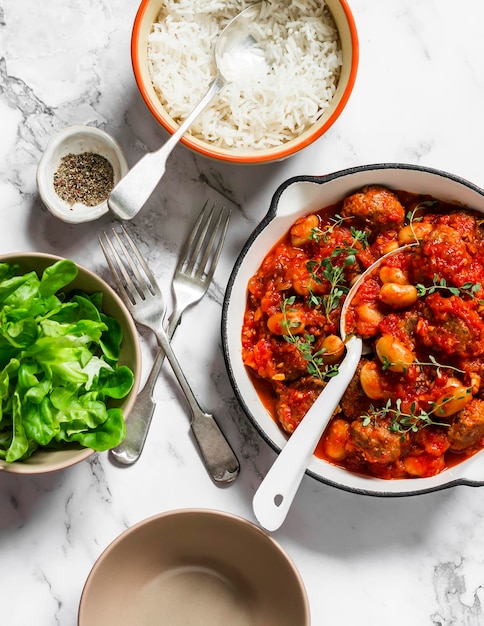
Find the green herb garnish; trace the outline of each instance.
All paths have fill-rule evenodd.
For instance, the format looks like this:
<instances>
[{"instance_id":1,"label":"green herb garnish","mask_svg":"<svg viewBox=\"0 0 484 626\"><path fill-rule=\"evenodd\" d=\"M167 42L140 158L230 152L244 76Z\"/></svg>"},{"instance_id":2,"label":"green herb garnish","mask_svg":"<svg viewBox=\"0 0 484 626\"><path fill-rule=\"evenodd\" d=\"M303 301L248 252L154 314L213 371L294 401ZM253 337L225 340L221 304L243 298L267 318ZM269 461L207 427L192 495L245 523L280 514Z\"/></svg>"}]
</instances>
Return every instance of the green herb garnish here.
<instances>
[{"instance_id":1,"label":"green herb garnish","mask_svg":"<svg viewBox=\"0 0 484 626\"><path fill-rule=\"evenodd\" d=\"M413 227L413 224L417 222L421 222L423 218L422 216L418 216L416 215L419 210L423 208L433 208L440 203L436 200L428 200L422 202L415 206L413 210L407 212L406 217L407 219L414 238L417 244L419 240Z\"/></svg>"},{"instance_id":2,"label":"green herb garnish","mask_svg":"<svg viewBox=\"0 0 484 626\"><path fill-rule=\"evenodd\" d=\"M438 426L448 427L449 423L434 421L431 416L437 409L436 404L430 412L421 410L417 413L416 411L417 407L415 402L412 403L408 412L401 411L401 399L397 399L393 406L390 398L386 403L384 407L378 409L371 405L368 412L362 415L363 426L368 426L375 423L377 419L388 417L392 418L388 427L390 432L404 435L409 432L417 432L422 429L431 425ZM446 401L451 401L451 397Z\"/></svg>"},{"instance_id":3,"label":"green herb garnish","mask_svg":"<svg viewBox=\"0 0 484 626\"><path fill-rule=\"evenodd\" d=\"M441 291L445 291L455 296L459 296L466 295L472 298L481 290L482 285L479 283L466 282L460 287L450 286L444 278L440 278L435 274L433 278L433 284L427 287L422 284L417 284L416 287L418 296L420 297L434 293L439 290Z\"/></svg>"},{"instance_id":4,"label":"green herb garnish","mask_svg":"<svg viewBox=\"0 0 484 626\"><path fill-rule=\"evenodd\" d=\"M319 261L313 260L309 260L306 265L312 279L316 283L321 285L324 279L329 283L329 292L322 296L318 296L310 289L308 300L309 305L315 307L322 306L326 316L329 320L331 312L337 309L342 297L348 293L349 289L346 283L344 269L356 263L356 255L360 250L355 246L359 243L364 249L368 244L368 235L366 231L360 230L350 227L350 232L353 240L349 243L345 241L342 246L336 246L329 257L324 258ZM337 258L341 263L333 263ZM338 216L341 220L345 219Z\"/></svg>"},{"instance_id":5,"label":"green herb garnish","mask_svg":"<svg viewBox=\"0 0 484 626\"><path fill-rule=\"evenodd\" d=\"M281 310L284 318L283 325L286 332L283 336L285 340L295 346L299 351L307 364L307 373L318 378L323 381L334 376L338 373L338 365L325 365L322 356L326 351L324 348L320 350L314 351L314 345L315 339L314 335L306 333L302 336L292 334L291 329L298 325L292 326L288 313L294 310L290 308L295 303L295 295L283 300L281 304Z\"/></svg>"},{"instance_id":6,"label":"green herb garnish","mask_svg":"<svg viewBox=\"0 0 484 626\"><path fill-rule=\"evenodd\" d=\"M338 214L334 215L336 216L330 218L329 221L330 223L322 229L320 228L313 228L309 238L318 243L322 240L325 242L328 240L328 235L333 232L335 228L351 218L349 217L344 217Z\"/></svg>"},{"instance_id":7,"label":"green herb garnish","mask_svg":"<svg viewBox=\"0 0 484 626\"><path fill-rule=\"evenodd\" d=\"M451 370L460 373L465 374L464 370L458 368L450 365L443 364L438 362L433 355L429 355L429 362L424 362L417 359L411 363L411 365L424 366L431 366L436 367L437 371L437 376L441 376L441 370L444 369ZM387 370L397 363L395 363L388 358L387 356L383 355L381 359L382 363L382 370ZM406 373L406 369L404 369L402 373Z\"/></svg>"}]
</instances>

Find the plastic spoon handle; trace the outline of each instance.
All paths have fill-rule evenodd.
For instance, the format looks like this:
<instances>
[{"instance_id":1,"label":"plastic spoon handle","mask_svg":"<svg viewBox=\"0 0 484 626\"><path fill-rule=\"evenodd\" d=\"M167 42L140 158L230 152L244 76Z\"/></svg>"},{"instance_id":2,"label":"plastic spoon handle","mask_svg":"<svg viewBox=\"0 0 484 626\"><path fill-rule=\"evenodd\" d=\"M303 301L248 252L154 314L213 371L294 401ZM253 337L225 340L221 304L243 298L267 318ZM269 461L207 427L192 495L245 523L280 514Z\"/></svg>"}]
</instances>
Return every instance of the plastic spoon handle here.
<instances>
[{"instance_id":1,"label":"plastic spoon handle","mask_svg":"<svg viewBox=\"0 0 484 626\"><path fill-rule=\"evenodd\" d=\"M281 526L286 517L317 444L325 428L355 372L362 354L362 340L354 335L347 343L347 353L339 368L339 373L331 379L289 439L259 487L253 498L253 510L258 521L267 531L275 531Z\"/></svg>"}]
</instances>

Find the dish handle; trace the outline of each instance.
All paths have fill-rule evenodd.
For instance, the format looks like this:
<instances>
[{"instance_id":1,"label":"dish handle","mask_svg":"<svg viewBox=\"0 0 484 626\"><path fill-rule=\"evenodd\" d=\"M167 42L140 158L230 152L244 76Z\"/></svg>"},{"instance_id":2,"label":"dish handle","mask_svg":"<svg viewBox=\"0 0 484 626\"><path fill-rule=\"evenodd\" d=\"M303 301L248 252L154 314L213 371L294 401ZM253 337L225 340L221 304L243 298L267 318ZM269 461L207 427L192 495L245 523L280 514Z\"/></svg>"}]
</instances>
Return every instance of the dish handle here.
<instances>
[{"instance_id":1,"label":"dish handle","mask_svg":"<svg viewBox=\"0 0 484 626\"><path fill-rule=\"evenodd\" d=\"M456 481L463 484L469 484L477 486L484 486L484 450L483 450L470 459L463 465L461 477Z\"/></svg>"},{"instance_id":2,"label":"dish handle","mask_svg":"<svg viewBox=\"0 0 484 626\"><path fill-rule=\"evenodd\" d=\"M302 213L301 208L304 207L306 213L322 209L321 198L321 183L325 180L321 177L300 177L290 179L280 186L274 195L269 212L270 217L288 217Z\"/></svg>"}]
</instances>

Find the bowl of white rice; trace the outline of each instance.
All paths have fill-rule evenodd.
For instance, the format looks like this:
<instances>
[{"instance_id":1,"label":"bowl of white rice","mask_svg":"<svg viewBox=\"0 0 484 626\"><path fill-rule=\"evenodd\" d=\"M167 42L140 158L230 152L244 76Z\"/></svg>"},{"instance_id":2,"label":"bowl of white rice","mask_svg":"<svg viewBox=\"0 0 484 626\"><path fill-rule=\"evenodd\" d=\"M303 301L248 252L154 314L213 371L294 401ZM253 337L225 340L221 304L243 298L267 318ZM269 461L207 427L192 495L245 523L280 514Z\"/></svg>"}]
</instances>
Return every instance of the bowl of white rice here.
<instances>
[{"instance_id":1,"label":"bowl of white rice","mask_svg":"<svg viewBox=\"0 0 484 626\"><path fill-rule=\"evenodd\" d=\"M312 143L328 130L341 114L352 92L358 65L358 36L353 16L345 0L262 0L256 36L269 61L262 80L247 80L228 83L194 122L181 141L191 149L208 157L235 163L260 163L284 159ZM152 114L165 130L172 134L203 98L216 74L214 47L218 35L232 18L252 3L240 0L142 0L136 15L132 33L131 52L135 78L142 97Z\"/></svg>"}]
</instances>

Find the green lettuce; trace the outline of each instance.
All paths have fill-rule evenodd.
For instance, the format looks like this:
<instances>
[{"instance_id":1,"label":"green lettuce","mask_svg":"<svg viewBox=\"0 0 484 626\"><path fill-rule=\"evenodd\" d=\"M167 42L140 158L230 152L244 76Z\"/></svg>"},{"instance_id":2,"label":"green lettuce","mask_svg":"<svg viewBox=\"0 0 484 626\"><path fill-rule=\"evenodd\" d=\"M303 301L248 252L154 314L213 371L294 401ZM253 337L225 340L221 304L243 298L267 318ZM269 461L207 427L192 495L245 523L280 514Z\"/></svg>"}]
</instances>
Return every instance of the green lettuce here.
<instances>
[{"instance_id":1,"label":"green lettuce","mask_svg":"<svg viewBox=\"0 0 484 626\"><path fill-rule=\"evenodd\" d=\"M115 447L124 439L126 432L122 411L118 408L108 408L109 398L120 399L127 395L133 386L134 376L129 368L118 364L122 339L122 330L117 320L104 314L102 310L102 293L88 294L77 291L66 293L65 289L77 275L76 264L69 260L61 260L46 268L40 279L35 272L21 274L17 265L0 264L0 458L8 462L26 460L39 446L55 449L73 442L100 452Z\"/></svg>"}]
</instances>

